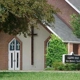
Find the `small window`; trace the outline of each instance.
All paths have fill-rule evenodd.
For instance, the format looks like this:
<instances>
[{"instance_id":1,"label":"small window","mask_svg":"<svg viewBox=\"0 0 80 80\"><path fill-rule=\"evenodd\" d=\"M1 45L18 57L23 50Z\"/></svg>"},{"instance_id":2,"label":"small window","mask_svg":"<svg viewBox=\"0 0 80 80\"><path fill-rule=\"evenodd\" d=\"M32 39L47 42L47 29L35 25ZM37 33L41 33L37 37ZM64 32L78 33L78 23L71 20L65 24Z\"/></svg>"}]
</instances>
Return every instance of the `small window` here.
<instances>
[{"instance_id":1,"label":"small window","mask_svg":"<svg viewBox=\"0 0 80 80\"><path fill-rule=\"evenodd\" d=\"M20 44L16 39L16 50L20 50Z\"/></svg>"},{"instance_id":2,"label":"small window","mask_svg":"<svg viewBox=\"0 0 80 80\"><path fill-rule=\"evenodd\" d=\"M15 46L15 41L13 40L10 44L10 50L14 50Z\"/></svg>"}]
</instances>

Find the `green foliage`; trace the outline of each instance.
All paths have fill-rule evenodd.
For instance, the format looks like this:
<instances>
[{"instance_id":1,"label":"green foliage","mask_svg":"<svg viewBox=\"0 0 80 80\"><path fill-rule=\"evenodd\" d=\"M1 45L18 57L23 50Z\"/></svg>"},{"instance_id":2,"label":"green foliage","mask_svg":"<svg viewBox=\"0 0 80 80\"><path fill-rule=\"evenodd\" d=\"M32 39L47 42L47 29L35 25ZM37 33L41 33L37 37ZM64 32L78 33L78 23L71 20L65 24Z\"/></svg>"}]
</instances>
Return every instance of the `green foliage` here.
<instances>
[{"instance_id":1,"label":"green foliage","mask_svg":"<svg viewBox=\"0 0 80 80\"><path fill-rule=\"evenodd\" d=\"M67 49L66 46L62 41L62 40L57 37L53 35L52 34L50 41L49 40L49 45L47 49L46 60L46 65L48 66L52 66L54 62L62 62L62 55L67 53Z\"/></svg>"},{"instance_id":2,"label":"green foliage","mask_svg":"<svg viewBox=\"0 0 80 80\"><path fill-rule=\"evenodd\" d=\"M76 63L70 63L64 64L60 62L54 62L53 65L53 69L56 70L57 70L70 71L76 70L80 70L80 63L74 64Z\"/></svg>"},{"instance_id":3,"label":"green foliage","mask_svg":"<svg viewBox=\"0 0 80 80\"><path fill-rule=\"evenodd\" d=\"M80 63L74 64L76 63L69 63L64 65L64 70L80 70Z\"/></svg>"},{"instance_id":4,"label":"green foliage","mask_svg":"<svg viewBox=\"0 0 80 80\"><path fill-rule=\"evenodd\" d=\"M77 64L73 63L68 63L64 65L64 70L77 70Z\"/></svg>"},{"instance_id":5,"label":"green foliage","mask_svg":"<svg viewBox=\"0 0 80 80\"><path fill-rule=\"evenodd\" d=\"M61 62L54 62L53 65L54 70L64 70L65 68L63 63Z\"/></svg>"},{"instance_id":6,"label":"green foliage","mask_svg":"<svg viewBox=\"0 0 80 80\"><path fill-rule=\"evenodd\" d=\"M72 14L74 15L71 15L72 20L71 21L71 26L73 27L73 31L75 35L79 38L80 38L80 15Z\"/></svg>"},{"instance_id":7,"label":"green foliage","mask_svg":"<svg viewBox=\"0 0 80 80\"><path fill-rule=\"evenodd\" d=\"M42 21L49 22L54 22L54 18L53 14L57 12L58 11L60 10L56 9L52 6L47 3L47 0L0 0L0 31L3 31L7 33L15 35L23 33L25 35L30 32L30 27L32 26L34 27L35 25L36 27L38 22L44 20Z\"/></svg>"}]
</instances>

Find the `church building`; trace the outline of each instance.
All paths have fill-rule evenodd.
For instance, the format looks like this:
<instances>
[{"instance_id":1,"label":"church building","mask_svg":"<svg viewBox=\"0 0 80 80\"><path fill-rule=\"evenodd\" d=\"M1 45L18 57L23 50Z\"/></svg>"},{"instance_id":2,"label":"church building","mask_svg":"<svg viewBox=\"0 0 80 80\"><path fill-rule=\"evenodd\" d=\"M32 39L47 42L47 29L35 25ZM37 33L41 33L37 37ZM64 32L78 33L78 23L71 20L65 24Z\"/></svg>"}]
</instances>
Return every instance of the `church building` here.
<instances>
[{"instance_id":1,"label":"church building","mask_svg":"<svg viewBox=\"0 0 80 80\"><path fill-rule=\"evenodd\" d=\"M38 29L34 28L31 29L31 33L30 35L32 36L27 36L27 38L25 38L22 34L20 35L15 36L9 35L5 33L1 32L0 35L0 70L25 70L23 71L32 70L44 70L45 66L45 60L46 62L45 58L46 50L47 43L50 38L51 33L52 34L55 34L57 36L66 44L67 44L68 53L73 52L79 55L80 55L80 39L75 36L72 31L72 29L69 22L70 20L70 15L74 14L72 13L78 14L80 12L78 8L79 6L80 1L78 0L48 0L48 3L52 5L61 10L61 13L57 13L55 16L54 14L55 18L54 28L53 25L49 26L50 25L46 26L44 24L40 23L38 25Z\"/></svg>"}]
</instances>

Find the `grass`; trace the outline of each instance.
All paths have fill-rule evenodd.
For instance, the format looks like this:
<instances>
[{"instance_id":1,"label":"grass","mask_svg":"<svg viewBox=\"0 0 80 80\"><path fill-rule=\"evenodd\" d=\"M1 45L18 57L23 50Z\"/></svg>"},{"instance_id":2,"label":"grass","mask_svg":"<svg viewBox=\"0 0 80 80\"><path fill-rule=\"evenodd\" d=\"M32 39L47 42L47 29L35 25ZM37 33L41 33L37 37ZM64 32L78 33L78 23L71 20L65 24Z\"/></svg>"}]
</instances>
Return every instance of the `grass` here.
<instances>
[{"instance_id":1,"label":"grass","mask_svg":"<svg viewBox=\"0 0 80 80\"><path fill-rule=\"evenodd\" d=\"M80 73L79 71L75 72L77 71L68 72L64 71L62 72L57 71L59 72L55 71L51 71L51 72L46 71L44 72L0 72L0 80L80 80Z\"/></svg>"}]
</instances>

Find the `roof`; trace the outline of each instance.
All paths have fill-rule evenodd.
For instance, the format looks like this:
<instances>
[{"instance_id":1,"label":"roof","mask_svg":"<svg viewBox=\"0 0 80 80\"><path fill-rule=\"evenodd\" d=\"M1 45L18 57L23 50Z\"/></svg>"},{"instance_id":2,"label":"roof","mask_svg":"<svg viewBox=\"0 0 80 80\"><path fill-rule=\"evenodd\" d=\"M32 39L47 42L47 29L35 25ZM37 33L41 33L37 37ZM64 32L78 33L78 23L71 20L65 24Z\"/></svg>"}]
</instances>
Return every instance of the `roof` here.
<instances>
[{"instance_id":1,"label":"roof","mask_svg":"<svg viewBox=\"0 0 80 80\"><path fill-rule=\"evenodd\" d=\"M63 21L65 21L68 25L72 25L70 24L71 16L73 13L76 14L77 14L79 13L66 2L67 1L69 0L64 1L66 0L47 0L49 4L50 4L56 8L59 8L61 12L59 12L57 13L59 17L63 19ZM68 26L71 27L73 26ZM75 1L77 0L73 0Z\"/></svg>"},{"instance_id":2,"label":"roof","mask_svg":"<svg viewBox=\"0 0 80 80\"><path fill-rule=\"evenodd\" d=\"M79 13L80 13L80 0L64 0L72 7Z\"/></svg>"},{"instance_id":3,"label":"roof","mask_svg":"<svg viewBox=\"0 0 80 80\"><path fill-rule=\"evenodd\" d=\"M54 28L52 24L51 27L47 26L47 27L51 32L57 36L62 39L63 42L69 42L76 43L80 43L80 39L76 37L73 33L72 29L67 26L67 24L62 21L58 16L54 15L55 17L55 19Z\"/></svg>"}]
</instances>

